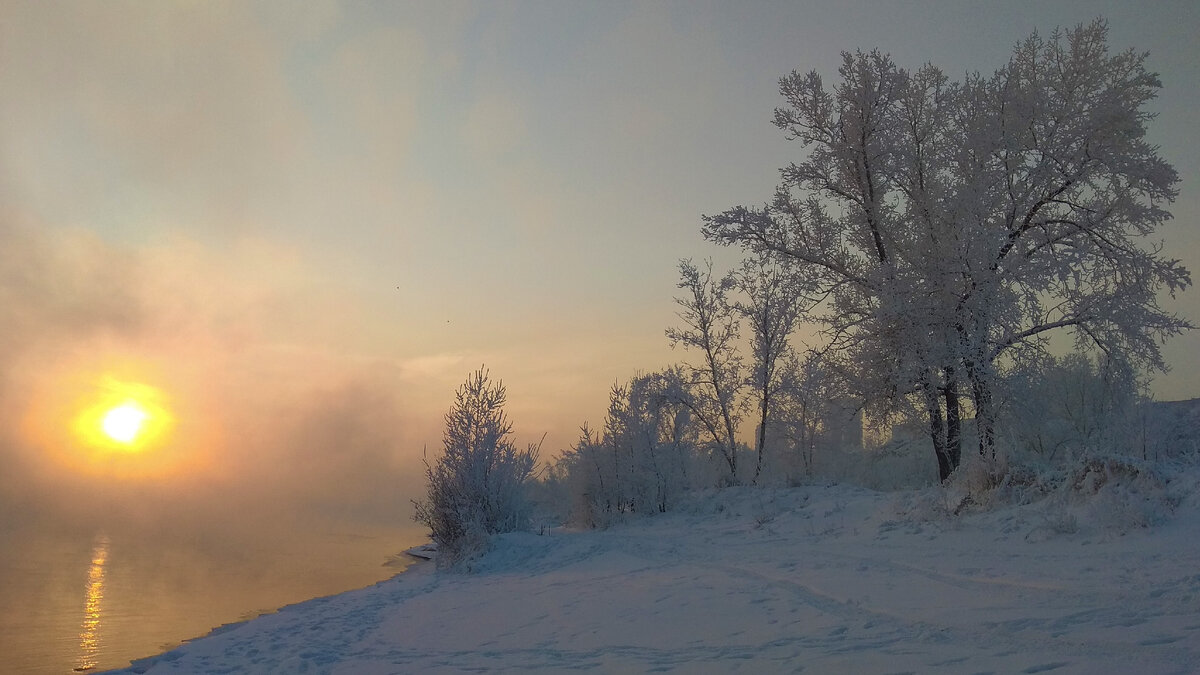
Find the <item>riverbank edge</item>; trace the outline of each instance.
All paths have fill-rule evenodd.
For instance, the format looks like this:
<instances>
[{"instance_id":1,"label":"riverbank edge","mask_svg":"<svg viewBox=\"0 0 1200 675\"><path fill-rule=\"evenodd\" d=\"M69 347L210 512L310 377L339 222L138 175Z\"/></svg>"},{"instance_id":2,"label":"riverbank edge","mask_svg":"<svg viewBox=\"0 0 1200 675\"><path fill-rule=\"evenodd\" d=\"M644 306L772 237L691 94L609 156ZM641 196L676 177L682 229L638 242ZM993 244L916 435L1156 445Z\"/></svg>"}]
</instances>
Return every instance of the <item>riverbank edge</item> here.
<instances>
[{"instance_id":1,"label":"riverbank edge","mask_svg":"<svg viewBox=\"0 0 1200 675\"><path fill-rule=\"evenodd\" d=\"M315 602L321 602L350 593L367 590L392 582L403 575L412 575L420 569L433 569L436 563L430 558L424 558L410 552L430 546L430 541L410 548L388 557L382 566L392 566L393 561L407 559L408 564L387 578L363 586L314 597L283 605L275 609L262 612L246 618L217 625L206 633L184 639L161 651L147 656L131 659L127 665L101 671L94 670L80 671L97 675L139 674L144 673L157 664L174 660L172 654L193 642L234 630L261 618L274 615Z\"/></svg>"}]
</instances>

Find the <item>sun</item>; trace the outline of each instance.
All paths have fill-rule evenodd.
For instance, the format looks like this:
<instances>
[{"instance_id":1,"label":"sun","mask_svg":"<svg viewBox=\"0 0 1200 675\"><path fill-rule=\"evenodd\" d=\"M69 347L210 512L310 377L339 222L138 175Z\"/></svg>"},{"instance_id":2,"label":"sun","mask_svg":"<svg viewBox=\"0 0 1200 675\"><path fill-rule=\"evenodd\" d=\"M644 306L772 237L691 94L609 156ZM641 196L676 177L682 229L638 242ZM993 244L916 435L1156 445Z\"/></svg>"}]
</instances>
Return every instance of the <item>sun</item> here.
<instances>
[{"instance_id":1,"label":"sun","mask_svg":"<svg viewBox=\"0 0 1200 675\"><path fill-rule=\"evenodd\" d=\"M112 440L127 445L133 443L142 431L150 415L145 409L135 402L126 402L108 410L104 415L101 421L101 427L104 433Z\"/></svg>"},{"instance_id":2,"label":"sun","mask_svg":"<svg viewBox=\"0 0 1200 675\"><path fill-rule=\"evenodd\" d=\"M91 392L82 395L81 407L72 424L81 449L90 460L107 463L122 455L140 455L159 450L169 444L170 431L174 420L163 392L155 387L143 383L104 378Z\"/></svg>"},{"instance_id":3,"label":"sun","mask_svg":"<svg viewBox=\"0 0 1200 675\"><path fill-rule=\"evenodd\" d=\"M219 442L218 428L207 406L198 406L195 380L181 378L152 360L145 363L108 357L90 357L105 368L88 368L89 363L63 363L30 388L28 406L17 430L30 452L43 455L49 466L95 479L138 482L176 479L212 469L211 454Z\"/></svg>"}]
</instances>

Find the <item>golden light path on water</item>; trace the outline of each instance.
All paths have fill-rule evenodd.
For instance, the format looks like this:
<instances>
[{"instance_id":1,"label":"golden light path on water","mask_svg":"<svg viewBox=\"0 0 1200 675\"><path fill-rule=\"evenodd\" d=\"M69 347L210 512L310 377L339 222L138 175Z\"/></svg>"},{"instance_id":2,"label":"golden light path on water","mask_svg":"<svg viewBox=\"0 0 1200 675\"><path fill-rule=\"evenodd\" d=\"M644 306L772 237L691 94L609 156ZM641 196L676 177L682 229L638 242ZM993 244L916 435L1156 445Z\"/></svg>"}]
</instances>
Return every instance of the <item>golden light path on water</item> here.
<instances>
[{"instance_id":1,"label":"golden light path on water","mask_svg":"<svg viewBox=\"0 0 1200 675\"><path fill-rule=\"evenodd\" d=\"M94 542L85 595L83 618L80 635L80 656L75 671L82 672L96 668L98 664L97 659L101 644L101 627L105 581L105 567L109 551L109 540L105 535L98 535Z\"/></svg>"}]
</instances>

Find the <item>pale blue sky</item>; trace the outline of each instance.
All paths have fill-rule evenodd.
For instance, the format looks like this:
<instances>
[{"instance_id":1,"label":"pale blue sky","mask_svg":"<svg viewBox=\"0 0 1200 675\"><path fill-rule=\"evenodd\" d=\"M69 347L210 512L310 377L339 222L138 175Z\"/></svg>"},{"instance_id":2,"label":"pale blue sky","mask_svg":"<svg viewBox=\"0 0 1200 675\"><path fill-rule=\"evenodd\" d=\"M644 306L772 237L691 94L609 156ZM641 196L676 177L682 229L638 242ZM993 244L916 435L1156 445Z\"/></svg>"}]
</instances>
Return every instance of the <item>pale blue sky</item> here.
<instances>
[{"instance_id":1,"label":"pale blue sky","mask_svg":"<svg viewBox=\"0 0 1200 675\"><path fill-rule=\"evenodd\" d=\"M361 421L330 417L330 425L370 424L388 439L378 451L411 459L439 440L440 416L466 372L485 362L509 384L512 418L527 438L546 432L548 453L570 445L578 423L601 421L610 384L675 361L662 331L673 322L676 263L680 257L735 258L701 240L699 215L770 197L779 167L798 156L771 123L779 77L794 69L835 76L840 50L880 48L906 67L932 61L952 75L996 69L1023 36L1106 16L1112 48L1148 50L1164 84L1151 134L1183 177L1175 221L1161 232L1169 249L1194 269L1200 268L1200 146L1195 139L1200 105L1200 5L1193 2L279 2L16 2L0 1L0 211L6 251L0 254L9 331L0 341L8 391L58 391L53 374L67 367L99 373L113 362L148 361L165 387L235 439L252 435L270 460L286 456L287 420L325 409L328 397L351 390L365 402ZM1200 335L1168 343L1165 354L1176 369L1154 385L1163 399L1200 396L1195 371ZM1192 291L1170 307L1200 321L1200 292ZM8 397L3 415L21 418L22 397Z\"/></svg>"}]
</instances>

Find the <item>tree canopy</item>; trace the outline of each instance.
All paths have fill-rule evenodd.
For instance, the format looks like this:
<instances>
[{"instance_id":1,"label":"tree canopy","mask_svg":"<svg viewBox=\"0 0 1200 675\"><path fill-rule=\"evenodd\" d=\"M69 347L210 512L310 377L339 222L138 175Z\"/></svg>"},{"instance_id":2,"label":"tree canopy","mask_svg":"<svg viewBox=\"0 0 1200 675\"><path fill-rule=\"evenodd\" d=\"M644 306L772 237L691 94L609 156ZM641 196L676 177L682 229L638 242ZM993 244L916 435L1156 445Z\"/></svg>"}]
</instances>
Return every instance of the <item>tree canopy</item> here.
<instances>
[{"instance_id":1,"label":"tree canopy","mask_svg":"<svg viewBox=\"0 0 1200 675\"><path fill-rule=\"evenodd\" d=\"M775 125L808 152L802 160L784 167L774 197L759 207L739 206L703 220L707 239L785 261L798 293L824 300L810 317L823 326L829 347L856 376L858 395L883 411L912 395L922 400L943 478L959 464L960 396L973 406L982 454L994 455L996 393L1005 368L1045 353L1052 333L1070 330L1077 345L1138 366L1164 368L1159 342L1193 326L1160 306L1158 297L1190 286L1190 272L1152 238L1177 194L1178 175L1146 139L1150 104L1161 84L1140 52L1110 53L1105 22L1097 21L1043 37L1035 33L1015 46L1008 63L989 76L973 73L956 82L932 64L908 71L877 51L844 53L838 82L830 89L817 72L793 72L779 81L785 105L775 111Z\"/></svg>"}]
</instances>

